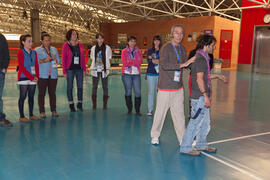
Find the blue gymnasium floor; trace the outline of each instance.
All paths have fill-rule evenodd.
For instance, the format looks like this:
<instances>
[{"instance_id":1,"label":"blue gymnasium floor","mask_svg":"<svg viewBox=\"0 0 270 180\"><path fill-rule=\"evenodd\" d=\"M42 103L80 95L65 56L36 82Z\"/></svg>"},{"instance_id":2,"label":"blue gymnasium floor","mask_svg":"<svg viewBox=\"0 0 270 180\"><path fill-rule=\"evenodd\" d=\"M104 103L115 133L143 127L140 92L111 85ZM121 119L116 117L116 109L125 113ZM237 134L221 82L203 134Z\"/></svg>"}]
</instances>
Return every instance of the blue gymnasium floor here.
<instances>
[{"instance_id":1,"label":"blue gymnasium floor","mask_svg":"<svg viewBox=\"0 0 270 180\"><path fill-rule=\"evenodd\" d=\"M170 113L168 113L160 140L160 146L151 146L150 141L150 131L152 123L152 118L145 115L147 111L147 82L142 78L142 91L143 97L142 108L143 116L127 115L123 96L124 92L120 76L111 76L109 80L109 90L110 94L109 109L104 111L100 108L93 112L90 108L91 79L87 76L84 86L84 112L69 113L66 96L66 82L63 78L59 78L57 93L57 104L60 117L56 119L50 117L48 105L48 99L46 99L47 119L27 124L22 124L17 121L19 116L17 108L18 90L16 83L16 74L7 74L4 95L4 108L8 119L15 123L13 128L0 128L0 180L63 180L67 179L116 180L177 180L181 179L192 180L208 179L213 180L227 180L238 179L242 180L253 179L270 179L269 169L270 165L270 112L269 108L270 96L269 92L270 86L270 75L262 75L225 71L225 73L229 79L229 84L224 85L220 82L213 82L212 125L212 129L208 137L209 142L219 149L217 154L203 154L197 157L179 154L179 147L171 120ZM101 87L99 91L98 106L102 106ZM37 102L35 98L35 114L38 115ZM29 112L26 104L25 112Z\"/></svg>"}]
</instances>

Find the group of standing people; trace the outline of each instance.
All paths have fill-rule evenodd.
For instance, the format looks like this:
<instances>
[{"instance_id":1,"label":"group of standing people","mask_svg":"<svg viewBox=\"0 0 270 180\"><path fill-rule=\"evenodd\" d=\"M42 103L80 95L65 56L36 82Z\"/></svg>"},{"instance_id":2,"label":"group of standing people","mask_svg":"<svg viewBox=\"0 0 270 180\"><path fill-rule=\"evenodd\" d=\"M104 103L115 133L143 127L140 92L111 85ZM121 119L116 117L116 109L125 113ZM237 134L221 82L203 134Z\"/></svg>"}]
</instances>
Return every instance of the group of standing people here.
<instances>
[{"instance_id":1,"label":"group of standing people","mask_svg":"<svg viewBox=\"0 0 270 180\"><path fill-rule=\"evenodd\" d=\"M197 46L188 60L185 48L180 44L184 36L184 27L181 25L174 25L171 29L172 40L162 46L162 42L160 36L154 36L152 47L147 51L148 66L146 76L148 87L148 111L147 115L152 116L154 113L154 118L151 133L151 143L155 145L159 144L159 139L166 116L168 110L170 109L175 130L180 147L180 152L192 155L199 155L202 150L210 152L215 152L216 148L208 147L206 139L207 135L210 129L210 112L212 88L211 87L211 80L216 78L226 82L226 78L222 75L215 75L211 74L211 59L208 54L212 54L215 48L216 40L212 35L203 35L199 37ZM19 64L18 73L18 82L20 94L18 104L20 115L19 121L24 122L29 122L30 120L39 120L39 118L33 114L34 100L36 85L38 85L38 101L40 117L45 119L46 115L44 105L44 98L48 87L50 105L52 116L59 116L56 110L56 91L58 75L57 67L60 63L60 59L56 48L51 46L51 36L44 31L41 36L42 45L34 50L32 50L32 39L30 35L22 35L20 38L20 49L17 54ZM74 80L76 77L77 91L77 110L83 111L83 82L86 71L86 62L84 54L83 45L78 41L79 37L78 32L71 28L66 35L66 41L62 48L62 62L63 74L67 81L67 97L69 104L70 112L76 111L75 104L73 98L73 90ZM125 100L128 114L132 113L133 106L132 97L132 90L135 93L134 104L136 114L141 115L140 107L141 105L141 65L143 61L142 53L136 45L136 36L130 36L127 40L127 47L121 52L122 68L121 66L122 80L125 91ZM92 99L93 109L97 109L97 90L100 78L102 82L103 92L103 108L107 110L107 105L109 97L108 88L108 78L112 51L110 47L104 43L104 37L100 32L96 36L96 45L92 47L90 57L92 61L91 65L92 85ZM11 126L12 124L6 119L3 112L2 95L4 79L9 60L8 47L3 35L0 38L0 107L0 126ZM183 68L190 68L190 103L191 107L189 123L185 131L184 99L183 80ZM28 94L29 115L29 119L24 116L24 102ZM156 92L157 93L156 108L155 112L153 112ZM196 147L191 146L196 137Z\"/></svg>"},{"instance_id":2,"label":"group of standing people","mask_svg":"<svg viewBox=\"0 0 270 180\"><path fill-rule=\"evenodd\" d=\"M58 76L58 72L57 68L60 63L59 55L57 49L51 45L51 37L47 32L42 32L41 37L41 41L42 45L34 50L32 50L32 39L31 35L22 35L20 38L20 49L17 54L19 64L18 73L18 82L20 94L19 102L18 103L20 115L19 121L24 122L28 122L31 120L38 120L46 117L44 103L45 105L45 95L48 88L50 108L53 116L58 117L59 115L56 110L56 91ZM69 107L71 112L79 111L83 111L83 82L86 71L86 63L83 45L78 41L79 37L78 32L74 29L70 29L66 34L66 41L63 45L62 50L62 63L63 75L67 81L67 96ZM112 54L110 47L104 44L104 36L100 33L96 35L97 42L95 46L93 46L91 54L92 64L91 66L93 83L92 97L93 103L93 109L96 109L96 97L99 78L102 79L104 94L103 98L104 104L103 108L107 109L108 93L108 77L110 65L110 61ZM34 97L36 86L38 84L38 101L40 117L33 115ZM75 108L75 104L73 98L73 93L74 79L76 79L77 89L77 108ZM28 94L29 114L29 118L26 118L24 114L24 102Z\"/></svg>"}]
</instances>

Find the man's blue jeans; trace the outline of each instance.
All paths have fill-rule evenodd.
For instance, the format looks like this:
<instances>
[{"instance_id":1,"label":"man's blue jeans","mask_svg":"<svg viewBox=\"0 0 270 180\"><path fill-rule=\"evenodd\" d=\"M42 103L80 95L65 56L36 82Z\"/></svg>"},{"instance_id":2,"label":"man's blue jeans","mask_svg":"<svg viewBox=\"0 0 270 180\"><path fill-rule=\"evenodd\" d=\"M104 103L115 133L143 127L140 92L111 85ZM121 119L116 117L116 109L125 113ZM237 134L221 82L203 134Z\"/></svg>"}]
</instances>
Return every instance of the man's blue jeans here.
<instances>
[{"instance_id":1,"label":"man's blue jeans","mask_svg":"<svg viewBox=\"0 0 270 180\"><path fill-rule=\"evenodd\" d=\"M207 136L210 130L210 109L205 107L204 104L205 104L204 97L202 96L198 99L191 99L191 108L192 106L191 113L191 117L188 125L183 139L181 144L180 151L180 152L187 153L191 151L192 150L192 146L195 136L196 138L196 144L195 149L198 150L203 150L207 148L208 147L207 142Z\"/></svg>"}]
</instances>

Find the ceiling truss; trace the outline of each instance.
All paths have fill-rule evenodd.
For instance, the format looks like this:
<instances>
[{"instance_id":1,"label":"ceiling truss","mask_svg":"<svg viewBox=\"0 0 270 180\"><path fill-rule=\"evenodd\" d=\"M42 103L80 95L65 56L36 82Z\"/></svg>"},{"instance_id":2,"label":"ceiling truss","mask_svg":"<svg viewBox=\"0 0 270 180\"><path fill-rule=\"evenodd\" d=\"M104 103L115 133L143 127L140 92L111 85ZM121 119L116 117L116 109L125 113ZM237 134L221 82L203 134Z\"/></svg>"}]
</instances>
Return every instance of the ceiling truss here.
<instances>
[{"instance_id":1,"label":"ceiling truss","mask_svg":"<svg viewBox=\"0 0 270 180\"><path fill-rule=\"evenodd\" d=\"M51 34L56 42L63 42L67 30L71 28L78 30L81 41L90 43L94 40L94 36L99 30L100 23L105 22L123 22L149 20L155 20L163 18L181 18L203 16L211 16L215 15L237 21L240 21L242 9L258 7L269 7L269 0L249 0L256 3L257 5L250 7L242 7L242 0L0 0L0 20L1 22L0 29L5 32L16 33L21 34L26 33L30 33L30 9L39 9L40 25L41 31L45 31Z\"/></svg>"}]
</instances>

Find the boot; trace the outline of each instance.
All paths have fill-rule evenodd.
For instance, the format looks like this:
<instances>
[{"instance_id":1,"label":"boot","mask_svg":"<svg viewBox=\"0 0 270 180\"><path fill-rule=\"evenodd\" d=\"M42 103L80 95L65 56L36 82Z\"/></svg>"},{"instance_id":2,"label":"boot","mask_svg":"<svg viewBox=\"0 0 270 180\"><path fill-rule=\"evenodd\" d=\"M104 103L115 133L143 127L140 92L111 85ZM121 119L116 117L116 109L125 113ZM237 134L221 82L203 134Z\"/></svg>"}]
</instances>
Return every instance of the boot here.
<instances>
[{"instance_id":1,"label":"boot","mask_svg":"<svg viewBox=\"0 0 270 180\"><path fill-rule=\"evenodd\" d=\"M97 103L97 96L96 95L92 95L92 99L93 109L96 109Z\"/></svg>"},{"instance_id":2,"label":"boot","mask_svg":"<svg viewBox=\"0 0 270 180\"><path fill-rule=\"evenodd\" d=\"M80 111L83 111L82 104L80 101L77 105L77 109Z\"/></svg>"},{"instance_id":3,"label":"boot","mask_svg":"<svg viewBox=\"0 0 270 180\"><path fill-rule=\"evenodd\" d=\"M105 95L103 97L103 109L107 109L107 104L109 96Z\"/></svg>"},{"instance_id":4,"label":"boot","mask_svg":"<svg viewBox=\"0 0 270 180\"><path fill-rule=\"evenodd\" d=\"M73 102L72 104L68 105L70 106L70 110L71 112L75 112L76 110Z\"/></svg>"},{"instance_id":5,"label":"boot","mask_svg":"<svg viewBox=\"0 0 270 180\"><path fill-rule=\"evenodd\" d=\"M125 96L126 104L126 105L128 109L128 114L131 114L132 112L132 97L130 96Z\"/></svg>"},{"instance_id":6,"label":"boot","mask_svg":"<svg viewBox=\"0 0 270 180\"><path fill-rule=\"evenodd\" d=\"M136 114L140 116L142 115L140 111L141 101L141 97L135 97L135 106Z\"/></svg>"}]
</instances>

